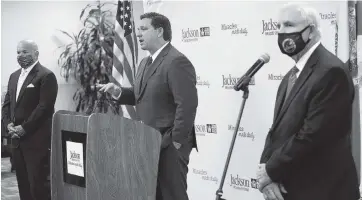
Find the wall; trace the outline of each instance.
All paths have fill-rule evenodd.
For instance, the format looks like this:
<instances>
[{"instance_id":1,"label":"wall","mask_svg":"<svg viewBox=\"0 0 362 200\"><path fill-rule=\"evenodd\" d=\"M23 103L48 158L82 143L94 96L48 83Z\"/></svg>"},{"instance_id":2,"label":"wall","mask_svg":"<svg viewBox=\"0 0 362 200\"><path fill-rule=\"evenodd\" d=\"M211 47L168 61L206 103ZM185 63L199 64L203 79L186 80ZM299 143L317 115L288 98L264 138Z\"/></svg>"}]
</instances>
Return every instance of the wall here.
<instances>
[{"instance_id":1,"label":"wall","mask_svg":"<svg viewBox=\"0 0 362 200\"><path fill-rule=\"evenodd\" d=\"M221 85L228 80L232 81L243 73L266 48L271 55L272 61L256 76L256 85L251 86L251 94L247 102L234 155L232 159L232 163L225 187L225 196L234 199L245 197L247 199L263 199L255 188L233 186L231 178L239 180L254 178L254 166L257 162L265 136L271 122L275 95L279 80L267 80L270 74L277 76L282 75L289 69L285 65L293 63L284 56L280 55L275 36L268 36L261 34L263 30L262 21L275 20L277 9L283 2L268 2L257 15L250 17L249 8L260 9L260 4L249 2L231 2L220 4L216 2L177 2L171 3L158 0L146 0L142 6L142 1L137 1L134 5L136 27L139 21L138 16L143 13L143 9L157 11L164 13L170 18L173 28L173 44L190 58L196 68L198 75L198 88L200 99L200 104L197 119L198 137L200 152L192 152L189 176L189 189L190 199L204 199L213 198L218 185L222 169L229 145L235 120L241 103L241 93L237 93ZM33 39L38 43L40 51L40 62L54 72L58 78L59 88L56 109L69 110L74 110L75 105L71 98L77 86L66 82L61 76L57 61L59 54L57 47L68 42L67 38L55 30L59 29L69 32L78 32L81 26L79 19L81 9L89 2L85 1L1 1L1 24L2 28L1 41L1 85L6 86L10 74L18 68L16 60L16 46L19 41L26 38ZM200 27L211 27L211 35L204 37L195 37L193 41L186 42L182 41L182 30L200 29ZM330 50L334 51L332 19L325 19L323 23L324 43ZM334 2L327 5L315 5L323 13L338 12L335 7L346 8L345 4L340 4ZM345 62L348 58L348 46L342 36L339 42L339 57ZM221 24L234 24L240 29L244 29L248 32L233 35L231 30L221 30ZM341 23L339 30L346 29L348 23ZM146 56L146 52L141 51L140 57ZM344 35L349 33L340 33Z\"/></svg>"},{"instance_id":2,"label":"wall","mask_svg":"<svg viewBox=\"0 0 362 200\"><path fill-rule=\"evenodd\" d=\"M54 72L58 80L59 88L58 97L56 103L56 109L74 110L75 106L72 97L76 88L76 84L66 83L64 78L60 76L60 69L57 62L60 52L57 48L60 45L70 42L66 37L58 32L57 29L78 33L81 26L79 19L81 10L90 2L84 1L36 1L32 2L28 1L2 1L1 4L1 43L1 82L2 88L7 85L10 74L19 68L16 59L17 43L23 39L32 39L38 44L40 53L39 59L40 63Z\"/></svg>"},{"instance_id":3,"label":"wall","mask_svg":"<svg viewBox=\"0 0 362 200\"><path fill-rule=\"evenodd\" d=\"M262 200L263 196L258 189L258 185L253 183L256 179L256 169L264 146L265 138L272 123L276 92L282 78L295 63L287 56L281 53L277 44L277 29L276 25L278 11L285 2L277 1L262 2L258 1L203 1L178 1L144 0L144 12L156 11L166 15L172 23L173 37L172 44L189 58L193 64L197 73L199 104L196 119L196 129L199 152L193 151L190 159L188 179L188 192L190 200L215 198L215 193L218 188L234 130L237 129L237 137L227 173L223 189L223 198L230 200L243 199ZM321 20L322 44L330 51L335 54L338 48L338 54L344 62L348 60L348 23L340 24L339 29L346 31L339 34L340 38L336 42L336 31L337 15L347 15L346 2L314 2L307 3L316 9ZM242 100L242 92L235 92L232 87L238 79L255 61L264 52L269 53L271 60L256 74L255 79L249 88L250 92L239 127L235 127Z\"/></svg>"}]
</instances>

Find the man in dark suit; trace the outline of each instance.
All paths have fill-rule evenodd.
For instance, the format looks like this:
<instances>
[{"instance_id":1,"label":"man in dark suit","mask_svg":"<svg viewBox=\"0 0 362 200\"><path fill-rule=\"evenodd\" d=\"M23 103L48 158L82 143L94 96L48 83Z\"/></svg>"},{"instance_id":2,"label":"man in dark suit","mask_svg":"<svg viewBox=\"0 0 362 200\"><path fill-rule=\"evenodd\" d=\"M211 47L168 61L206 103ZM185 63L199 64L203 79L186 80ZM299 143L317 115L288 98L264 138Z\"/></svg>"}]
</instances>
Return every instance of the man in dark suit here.
<instances>
[{"instance_id":1,"label":"man in dark suit","mask_svg":"<svg viewBox=\"0 0 362 200\"><path fill-rule=\"evenodd\" d=\"M320 43L319 16L315 10L294 4L289 4L281 10L279 18L279 29L278 42L281 52L295 60L296 64L284 77L278 89L275 107L273 124L267 136L258 171L259 187L265 199L306 200L356 200L360 197L357 174L351 151L349 147L349 137L351 133L352 107L354 96L354 89L351 76L340 59L331 53Z\"/></svg>"},{"instance_id":2,"label":"man in dark suit","mask_svg":"<svg viewBox=\"0 0 362 200\"><path fill-rule=\"evenodd\" d=\"M170 44L172 37L171 25L167 17L156 13L146 13L141 16L141 24L139 28L138 38L142 49L149 52L152 55L142 60L136 77L134 86L130 88L121 88L112 83L97 86L101 92L106 91L116 97L121 104L136 105L137 114L142 122L158 130L162 135L162 141L159 164L157 192L157 200L188 200L186 176L187 177L189 158L192 148L196 146L196 140L194 126L194 122L198 103L198 99L196 85L196 75L195 70L191 62L186 57Z\"/></svg>"},{"instance_id":3,"label":"man in dark suit","mask_svg":"<svg viewBox=\"0 0 362 200\"><path fill-rule=\"evenodd\" d=\"M52 118L54 111L54 106L57 96L58 86L55 74L40 64L38 60L39 51L36 43L30 40L24 40L18 43L17 52L17 59L21 68L10 75L8 84L8 88L2 108L2 116L10 135L13 148L13 156L20 197L21 200L45 200L50 198L50 189L46 187L49 170L45 167L49 165L49 155L51 134Z\"/></svg>"}]
</instances>

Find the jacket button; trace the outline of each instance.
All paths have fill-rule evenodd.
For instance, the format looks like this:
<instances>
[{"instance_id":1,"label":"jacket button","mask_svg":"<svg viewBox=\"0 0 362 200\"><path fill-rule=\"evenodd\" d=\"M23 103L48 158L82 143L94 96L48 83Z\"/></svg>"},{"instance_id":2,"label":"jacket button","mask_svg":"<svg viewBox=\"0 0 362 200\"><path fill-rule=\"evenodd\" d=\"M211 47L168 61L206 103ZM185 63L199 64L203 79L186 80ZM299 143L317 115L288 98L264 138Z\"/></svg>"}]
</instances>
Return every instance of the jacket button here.
<instances>
[{"instance_id":1,"label":"jacket button","mask_svg":"<svg viewBox=\"0 0 362 200\"><path fill-rule=\"evenodd\" d=\"M140 101L140 100L138 100L137 102L139 105Z\"/></svg>"}]
</instances>

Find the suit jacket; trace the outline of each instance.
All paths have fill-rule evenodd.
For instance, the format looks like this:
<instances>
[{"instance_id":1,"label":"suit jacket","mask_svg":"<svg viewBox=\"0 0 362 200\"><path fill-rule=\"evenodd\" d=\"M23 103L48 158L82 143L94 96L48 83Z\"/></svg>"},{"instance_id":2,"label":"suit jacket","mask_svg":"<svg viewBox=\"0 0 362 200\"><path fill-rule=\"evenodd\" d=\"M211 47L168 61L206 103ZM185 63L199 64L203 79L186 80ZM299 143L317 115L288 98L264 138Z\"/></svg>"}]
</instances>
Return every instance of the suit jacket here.
<instances>
[{"instance_id":1,"label":"suit jacket","mask_svg":"<svg viewBox=\"0 0 362 200\"><path fill-rule=\"evenodd\" d=\"M273 124L267 136L260 162L266 164L266 170L270 178L275 182L282 183L288 192L286 200L290 199L297 200L332 200L336 199L355 200L359 198L357 173L349 145L349 137L351 133L352 113L352 105L354 97L354 86L348 70L340 60L321 45L319 45L311 56L303 69L287 99L285 99L285 95L289 76L291 71L286 74L279 87L276 100Z\"/></svg>"},{"instance_id":2,"label":"suit jacket","mask_svg":"<svg viewBox=\"0 0 362 200\"><path fill-rule=\"evenodd\" d=\"M52 119L54 111L54 106L57 96L58 86L56 78L53 72L44 67L38 62L29 73L22 86L17 100L16 102L17 84L21 71L20 69L11 74L8 84L8 90L7 90L2 108L2 119L5 126L12 122L16 125L14 126L21 125L25 131L25 135L19 139L20 146L24 148L41 149L46 149L50 148L50 143ZM27 87L32 84L35 87Z\"/></svg>"},{"instance_id":3,"label":"suit jacket","mask_svg":"<svg viewBox=\"0 0 362 200\"><path fill-rule=\"evenodd\" d=\"M194 126L194 122L198 103L198 99L196 85L196 75L195 70L192 64L186 57L170 44L167 44L147 70L144 76L142 85L141 86L142 73L147 61L146 57L141 61L135 81L134 87L130 88L122 88L122 93L119 99L120 104L135 105L138 117L146 124L160 131L163 136L163 140L168 141L167 144L173 141L184 144L192 139L193 147L197 147Z\"/></svg>"}]
</instances>

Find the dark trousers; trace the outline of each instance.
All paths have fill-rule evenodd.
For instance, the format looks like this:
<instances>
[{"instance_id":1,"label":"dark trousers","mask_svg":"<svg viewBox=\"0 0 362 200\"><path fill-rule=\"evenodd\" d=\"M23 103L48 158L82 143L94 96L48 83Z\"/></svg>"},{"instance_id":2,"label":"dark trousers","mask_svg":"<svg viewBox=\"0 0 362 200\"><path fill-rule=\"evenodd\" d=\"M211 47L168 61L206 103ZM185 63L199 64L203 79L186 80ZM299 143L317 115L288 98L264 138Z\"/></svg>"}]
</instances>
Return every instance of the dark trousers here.
<instances>
[{"instance_id":1,"label":"dark trousers","mask_svg":"<svg viewBox=\"0 0 362 200\"><path fill-rule=\"evenodd\" d=\"M49 167L50 155L48 150L30 149L24 149L23 150L21 146L13 150L13 160L15 167L20 197L21 200L46 200L50 199L50 189L47 177L50 171Z\"/></svg>"},{"instance_id":2,"label":"dark trousers","mask_svg":"<svg viewBox=\"0 0 362 200\"><path fill-rule=\"evenodd\" d=\"M156 200L188 200L187 189L187 178L189 158L192 148L192 142L183 145L177 150L172 143L165 148L161 150L160 154L159 163L158 177L156 195Z\"/></svg>"}]
</instances>

